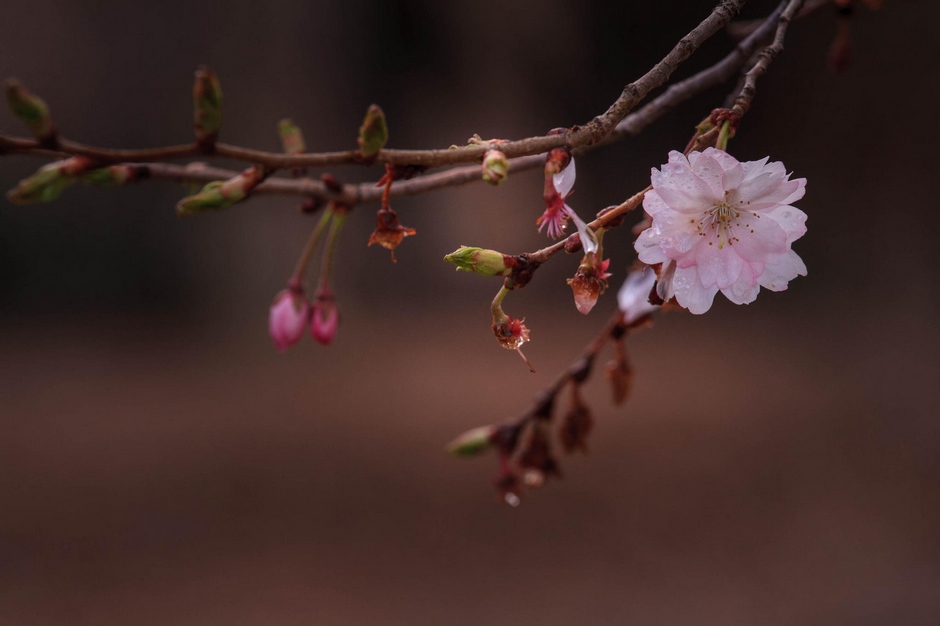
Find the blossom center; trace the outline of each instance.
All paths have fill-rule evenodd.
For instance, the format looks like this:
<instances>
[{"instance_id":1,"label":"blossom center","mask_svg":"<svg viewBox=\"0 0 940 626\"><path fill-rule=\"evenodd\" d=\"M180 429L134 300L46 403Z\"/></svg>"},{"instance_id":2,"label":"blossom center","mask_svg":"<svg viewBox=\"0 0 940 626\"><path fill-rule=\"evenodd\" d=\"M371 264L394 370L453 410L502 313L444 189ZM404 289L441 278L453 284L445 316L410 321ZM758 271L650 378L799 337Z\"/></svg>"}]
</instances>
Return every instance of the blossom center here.
<instances>
[{"instance_id":1,"label":"blossom center","mask_svg":"<svg viewBox=\"0 0 940 626\"><path fill-rule=\"evenodd\" d=\"M757 214L749 213L743 208L744 202L740 200L734 201L731 198L732 191L727 189L724 193L724 198L715 205L705 210L701 217L697 220L691 218L690 222L694 224L696 232L699 236L708 238L709 246L717 244L718 248L722 249L725 245L732 245L740 240L736 235L736 229L744 228L749 229L750 223L742 224L742 216L748 219Z\"/></svg>"}]
</instances>

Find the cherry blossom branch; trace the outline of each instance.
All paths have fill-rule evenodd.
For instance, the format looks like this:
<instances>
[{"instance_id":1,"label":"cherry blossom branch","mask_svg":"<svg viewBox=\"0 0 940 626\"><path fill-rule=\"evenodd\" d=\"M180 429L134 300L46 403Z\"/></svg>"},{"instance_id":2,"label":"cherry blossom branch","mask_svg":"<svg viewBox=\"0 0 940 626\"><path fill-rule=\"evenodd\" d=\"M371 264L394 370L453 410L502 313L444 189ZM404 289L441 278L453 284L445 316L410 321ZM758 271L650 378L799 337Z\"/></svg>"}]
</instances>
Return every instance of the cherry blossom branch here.
<instances>
[{"instance_id":1,"label":"cherry blossom branch","mask_svg":"<svg viewBox=\"0 0 940 626\"><path fill-rule=\"evenodd\" d=\"M774 58L782 52L788 26L802 7L804 0L785 0L772 15L767 18L761 28L754 31L750 37L759 36L753 40L758 41L769 29L771 25L776 24L776 30L773 43L762 50L757 61L745 75L745 84L735 102L732 112L735 116L734 127L740 122L740 118L747 113L756 94L756 80L765 74ZM521 255L529 263L528 272L528 280L537 268L549 258L563 249L571 253L576 252L581 249L578 233L574 233L568 237L535 252ZM646 192L650 190L649 186L619 205L606 211L587 226L594 231L618 226L622 221L621 217L640 205ZM721 135L722 128L716 124L712 129L705 133L697 135L686 150L686 155L692 150L700 150L709 145L714 145ZM731 64L723 65L731 55L702 73L709 72L717 74L729 70ZM696 76L683 82L709 80L712 76L707 75L703 78ZM680 83L674 86L680 93L689 87ZM735 50L742 53L746 50L740 46ZM515 286L524 286L525 282L517 282ZM651 107L655 105L655 101L646 106Z\"/></svg>"},{"instance_id":2,"label":"cherry blossom branch","mask_svg":"<svg viewBox=\"0 0 940 626\"><path fill-rule=\"evenodd\" d=\"M279 169L377 162L385 164L433 167L480 161L488 148L484 144L444 150L382 150L366 160L359 151L328 152L309 154L284 154L267 152L216 142L202 142L159 148L135 150L114 150L95 147L59 138L47 145L16 138L4 138L0 143L0 151L25 153L44 148L54 148L68 155L87 157L102 165L134 161L153 161L206 154L246 161L270 169ZM704 20L677 43L664 58L639 79L625 86L621 94L605 113L582 125L577 125L562 134L542 136L507 142L501 146L501 151L509 158L544 153L554 148L566 145L571 148L592 145L609 135L630 110L653 90L666 83L673 72L707 40L732 20L747 0L721 0Z\"/></svg>"},{"instance_id":3,"label":"cherry blossom branch","mask_svg":"<svg viewBox=\"0 0 940 626\"><path fill-rule=\"evenodd\" d=\"M786 4L785 1L745 37L733 50L717 63L673 85L649 103L624 118L607 138L595 144L579 148L574 154L581 155L595 148L637 135L678 105L707 89L726 81L752 56L762 41L769 36ZM251 192L310 197L322 201L337 201L347 206L380 201L383 191L368 183L355 185L347 184L338 191L319 181L306 178L294 179L270 178ZM237 176L238 172L197 163L182 165L155 163L130 163L139 173L137 180L147 178L192 182L210 182L230 179ZM481 181L480 167L473 165L452 168L444 171L397 183L390 190L391 197L412 196L435 190ZM64 157L67 153L41 148L36 140L0 137L0 152L32 154L52 158ZM520 172L540 167L545 161L540 154L509 159L510 172ZM196 149L194 144L190 146L178 146L167 150Z\"/></svg>"}]
</instances>

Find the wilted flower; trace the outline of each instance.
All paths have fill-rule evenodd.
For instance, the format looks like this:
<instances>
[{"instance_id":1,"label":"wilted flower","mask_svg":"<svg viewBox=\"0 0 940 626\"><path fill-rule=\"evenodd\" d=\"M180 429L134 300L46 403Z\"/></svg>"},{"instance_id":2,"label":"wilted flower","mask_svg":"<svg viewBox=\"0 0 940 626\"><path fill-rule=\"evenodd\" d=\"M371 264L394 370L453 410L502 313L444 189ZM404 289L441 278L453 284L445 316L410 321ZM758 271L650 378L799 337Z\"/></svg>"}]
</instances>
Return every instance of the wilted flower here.
<instances>
[{"instance_id":1,"label":"wilted flower","mask_svg":"<svg viewBox=\"0 0 940 626\"><path fill-rule=\"evenodd\" d=\"M400 223L397 214L392 209L381 208L376 215L376 228L370 237L368 244L370 246L376 243L392 251L392 257L394 261L394 250L406 236L416 235L416 231L411 228L403 227Z\"/></svg>"},{"instance_id":2,"label":"wilted flower","mask_svg":"<svg viewBox=\"0 0 940 626\"><path fill-rule=\"evenodd\" d=\"M494 319L494 323L491 327L495 335L500 346L507 349L516 351L534 374L535 371L531 364L522 352L521 347L524 343L529 341L529 330L524 324L524 319L517 319L504 314L500 319Z\"/></svg>"},{"instance_id":3,"label":"wilted flower","mask_svg":"<svg viewBox=\"0 0 940 626\"><path fill-rule=\"evenodd\" d=\"M269 317L269 333L277 350L282 352L294 345L302 338L308 322L310 311L310 306L302 291L288 289L280 292L276 297L270 308Z\"/></svg>"},{"instance_id":4,"label":"wilted flower","mask_svg":"<svg viewBox=\"0 0 940 626\"><path fill-rule=\"evenodd\" d=\"M607 287L607 279L612 275L606 271L610 263L610 259L600 261L597 252L591 252L586 254L573 278L566 280L572 288L577 310L583 314L588 314L596 304L599 295L603 294Z\"/></svg>"},{"instance_id":5,"label":"wilted flower","mask_svg":"<svg viewBox=\"0 0 940 626\"><path fill-rule=\"evenodd\" d=\"M556 156L557 152L564 149L555 149L550 153L546 162L545 173L545 184L543 195L546 205L546 209L536 222L539 226L539 233L544 226L549 237L556 238L563 236L569 217L574 211L564 202L572 190L576 179L575 163L569 152L562 152L560 156ZM564 164L565 154L568 162Z\"/></svg>"},{"instance_id":6,"label":"wilted flower","mask_svg":"<svg viewBox=\"0 0 940 626\"><path fill-rule=\"evenodd\" d=\"M782 163L764 160L743 163L723 151L708 147L703 153L693 152L687 158L679 152L671 152L667 163L660 170L652 169L652 190L645 194L644 208L652 218L652 226L639 235L635 245L640 260L648 264L662 263L659 295L674 295L680 305L697 314L707 311L719 290L735 304L747 304L755 299L761 286L774 291L786 290L787 283L798 275L806 275L806 267L790 245L806 232L805 213L789 205L805 194L806 179L790 180Z\"/></svg>"}]
</instances>

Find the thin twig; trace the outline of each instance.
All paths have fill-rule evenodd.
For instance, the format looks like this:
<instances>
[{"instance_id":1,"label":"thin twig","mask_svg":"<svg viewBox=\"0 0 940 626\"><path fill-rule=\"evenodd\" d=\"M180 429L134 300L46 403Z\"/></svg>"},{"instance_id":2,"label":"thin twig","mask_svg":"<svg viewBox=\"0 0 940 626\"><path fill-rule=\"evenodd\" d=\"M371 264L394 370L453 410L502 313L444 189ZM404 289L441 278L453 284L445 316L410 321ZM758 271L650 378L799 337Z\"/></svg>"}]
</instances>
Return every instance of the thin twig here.
<instances>
[{"instance_id":1,"label":"thin twig","mask_svg":"<svg viewBox=\"0 0 940 626\"><path fill-rule=\"evenodd\" d=\"M761 43L773 30L786 3L784 2L726 56L717 63L670 87L663 93L640 109L624 118L604 141L577 149L576 155L584 154L597 147L637 135L675 107L705 90L729 79L753 54ZM383 192L372 184L345 185L340 193L333 192L321 182L307 178L295 179L270 178L254 190L252 194L263 193L306 196L324 200L336 200L348 206L379 201ZM412 196L439 189L458 186L482 180L479 167L471 164L396 183L391 190L392 197ZM181 165L153 163L136 164L152 178L192 182L209 182L235 177L239 172L199 164ZM0 138L0 152L5 147L14 152L26 152L43 156L62 156L56 153L38 150L33 140ZM510 159L510 172L515 173L540 167L545 161L541 154Z\"/></svg>"},{"instance_id":2,"label":"thin twig","mask_svg":"<svg viewBox=\"0 0 940 626\"><path fill-rule=\"evenodd\" d=\"M730 22L748 0L721 0L707 18L681 39L664 58L639 79L625 86L621 94L605 113L582 125L573 127L563 134L533 137L501 144L500 149L509 158L540 154L561 146L573 148L595 144L610 134L629 111L653 90L666 83L673 72L709 38ZM214 146L213 155L241 160L275 169L328 166L364 162L356 151L298 154L273 153L219 143ZM152 161L197 155L201 149L195 144L138 150L112 150L90 146L67 140L59 140L58 149L65 154L90 157L102 164L133 161ZM389 149L380 151L371 162L428 167L435 167L480 161L488 147L484 144L453 149L419 150L403 150ZM12 152L29 152L40 147L38 142L16 138L7 138L0 142L0 147Z\"/></svg>"},{"instance_id":3,"label":"thin twig","mask_svg":"<svg viewBox=\"0 0 940 626\"><path fill-rule=\"evenodd\" d=\"M732 107L732 111L739 116L743 116L749 109L756 94L756 85L758 78L764 75L772 61L784 50L784 40L790 23L804 4L804 0L790 0L786 8L779 17L773 43L761 51L756 62L746 74L744 80L744 84Z\"/></svg>"}]
</instances>

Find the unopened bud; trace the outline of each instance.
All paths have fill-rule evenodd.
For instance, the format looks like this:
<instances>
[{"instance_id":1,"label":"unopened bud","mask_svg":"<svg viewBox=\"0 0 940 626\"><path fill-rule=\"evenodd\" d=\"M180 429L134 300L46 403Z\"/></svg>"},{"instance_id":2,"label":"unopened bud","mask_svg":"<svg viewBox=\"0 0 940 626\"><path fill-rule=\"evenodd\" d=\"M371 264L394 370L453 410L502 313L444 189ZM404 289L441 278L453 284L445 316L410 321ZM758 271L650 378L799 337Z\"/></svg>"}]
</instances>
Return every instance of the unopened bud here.
<instances>
[{"instance_id":1,"label":"unopened bud","mask_svg":"<svg viewBox=\"0 0 940 626\"><path fill-rule=\"evenodd\" d=\"M300 291L284 290L279 293L270 307L269 316L269 333L277 350L282 352L299 342L305 331L310 315L310 306L304 294Z\"/></svg>"},{"instance_id":2,"label":"unopened bud","mask_svg":"<svg viewBox=\"0 0 940 626\"><path fill-rule=\"evenodd\" d=\"M498 150L486 150L482 164L482 177L484 181L495 186L502 182L507 178L509 170L509 162L505 154Z\"/></svg>"},{"instance_id":3,"label":"unopened bud","mask_svg":"<svg viewBox=\"0 0 940 626\"><path fill-rule=\"evenodd\" d=\"M385 116L383 111L378 105L372 104L368 109L359 131L358 143L360 156L367 158L373 157L384 147L388 140L388 130Z\"/></svg>"},{"instance_id":4,"label":"unopened bud","mask_svg":"<svg viewBox=\"0 0 940 626\"><path fill-rule=\"evenodd\" d=\"M332 294L321 294L317 298L312 311L310 328L312 337L320 344L326 346L330 345L334 338L338 330L339 324L339 311L335 304Z\"/></svg>"},{"instance_id":5,"label":"unopened bud","mask_svg":"<svg viewBox=\"0 0 940 626\"><path fill-rule=\"evenodd\" d=\"M77 177L93 165L93 161L85 157L73 157L45 165L31 176L20 181L15 188L7 193L7 198L15 204L28 204L51 201L57 198L64 189L76 181Z\"/></svg>"},{"instance_id":6,"label":"unopened bud","mask_svg":"<svg viewBox=\"0 0 940 626\"><path fill-rule=\"evenodd\" d=\"M177 205L176 210L178 215L182 216L189 215L210 209L225 209L246 198L253 189L264 180L267 174L262 166L253 166L237 176L225 181L213 181L204 186L202 190L195 194L182 199Z\"/></svg>"},{"instance_id":7,"label":"unopened bud","mask_svg":"<svg viewBox=\"0 0 940 626\"><path fill-rule=\"evenodd\" d=\"M206 66L202 66L196 71L193 90L194 112L194 128L196 141L203 150L211 150L218 136L222 121L222 93L219 81L213 71Z\"/></svg>"},{"instance_id":8,"label":"unopened bud","mask_svg":"<svg viewBox=\"0 0 940 626\"><path fill-rule=\"evenodd\" d=\"M454 252L445 256L444 260L457 266L456 269L475 273L484 276L505 276L510 274L515 265L514 257L492 250L473 247L462 246Z\"/></svg>"},{"instance_id":9,"label":"unopened bud","mask_svg":"<svg viewBox=\"0 0 940 626\"><path fill-rule=\"evenodd\" d=\"M46 144L55 143L55 128L47 105L43 100L26 89L15 79L8 79L5 84L7 102L13 114L25 124L37 139Z\"/></svg>"},{"instance_id":10,"label":"unopened bud","mask_svg":"<svg viewBox=\"0 0 940 626\"><path fill-rule=\"evenodd\" d=\"M476 456L489 450L493 447L493 438L498 429L495 426L489 425L472 429L460 435L449 444L446 449L449 454L458 457L471 457Z\"/></svg>"},{"instance_id":11,"label":"unopened bud","mask_svg":"<svg viewBox=\"0 0 940 626\"><path fill-rule=\"evenodd\" d=\"M278 125L278 130L284 153L291 155L295 155L305 152L306 150L303 134L300 128L294 124L292 120L285 118L280 121Z\"/></svg>"}]
</instances>

